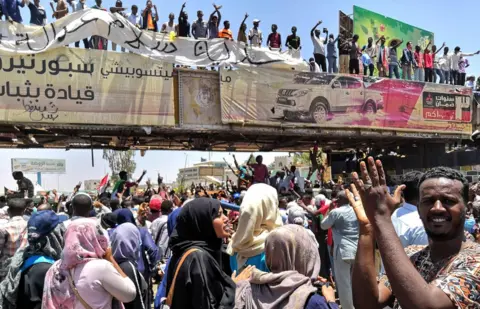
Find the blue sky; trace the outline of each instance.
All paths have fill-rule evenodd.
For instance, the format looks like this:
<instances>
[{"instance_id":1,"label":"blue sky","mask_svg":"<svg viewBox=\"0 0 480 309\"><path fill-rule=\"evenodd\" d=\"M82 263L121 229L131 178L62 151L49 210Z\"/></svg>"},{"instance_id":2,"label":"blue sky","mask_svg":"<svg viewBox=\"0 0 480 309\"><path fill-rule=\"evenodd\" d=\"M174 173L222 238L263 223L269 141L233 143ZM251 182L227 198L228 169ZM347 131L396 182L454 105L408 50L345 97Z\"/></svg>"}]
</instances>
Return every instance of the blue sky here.
<instances>
[{"instance_id":1,"label":"blue sky","mask_svg":"<svg viewBox=\"0 0 480 309\"><path fill-rule=\"evenodd\" d=\"M476 39L477 33L474 24L478 19L480 4L479 0L463 0L456 5L451 1L444 0L434 1L405 0L399 1L346 0L338 1L312 0L289 1L257 0L227 1L217 1L216 5L222 5L222 20L230 20L235 39L240 24L246 11L250 16L246 23L250 29L254 17L261 20L260 27L266 35L270 32L271 23L277 24L284 41L294 25L298 27L298 35L302 38L303 58L309 58L313 50L309 35L310 30L318 20L323 20L322 27L327 27L333 33L338 34L338 11L341 10L348 14L353 13L353 5L357 5L430 31L434 32L436 45L440 45L445 41L451 50L458 45L466 52L473 52L480 49L480 45ZM59 176L45 175L43 181L49 189L58 186L62 189L70 189L80 180L101 178L109 168L102 159L101 151L95 151L96 167L91 168L90 151L38 150L9 150L0 150L0 182L12 188L16 185L11 178L10 158L14 157L25 158L61 158L67 160L67 174ZM175 179L178 169L185 165L185 152L151 151L142 158L137 154L137 175L144 169L150 170L149 177L155 178L158 169L166 176L168 181ZM154 1L159 11L160 22L167 21L169 12L173 12L177 18L183 1ZM196 11L200 9L208 16L213 10L212 1L193 0L187 2L186 10L189 14L190 23L196 18ZM480 71L480 55L470 59L471 65L467 73L477 75ZM208 153L188 152L188 164L199 162L201 157L208 158ZM141 10L147 1L123 0L124 6L130 8L132 4L137 4ZM212 159L220 160L224 157L229 157L229 153L212 153ZM47 10L50 22L52 13L49 4L46 0L40 0ZM29 10L25 8L21 10L24 21L29 22ZM275 155L286 155L270 153L265 155L265 163L270 163ZM115 0L103 0L103 7L114 6ZM238 154L242 161L250 154ZM94 0L86 0L89 6L94 5ZM34 181L35 175L29 175Z\"/></svg>"}]
</instances>

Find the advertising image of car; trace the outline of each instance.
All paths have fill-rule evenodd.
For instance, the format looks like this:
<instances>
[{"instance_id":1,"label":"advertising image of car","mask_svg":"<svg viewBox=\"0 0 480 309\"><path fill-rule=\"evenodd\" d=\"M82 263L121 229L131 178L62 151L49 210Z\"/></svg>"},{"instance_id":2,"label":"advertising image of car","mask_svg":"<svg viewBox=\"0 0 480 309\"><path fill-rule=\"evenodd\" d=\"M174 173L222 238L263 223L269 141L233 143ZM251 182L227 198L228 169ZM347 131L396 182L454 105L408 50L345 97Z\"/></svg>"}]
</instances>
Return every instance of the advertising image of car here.
<instances>
[{"instance_id":1,"label":"advertising image of car","mask_svg":"<svg viewBox=\"0 0 480 309\"><path fill-rule=\"evenodd\" d=\"M276 117L282 117L288 121L302 120L320 124L333 118L335 114L351 112L355 112L363 114L374 114L378 110L383 108L383 103L382 96L374 91L366 91L361 77L348 76L318 73L303 72L295 75L291 88L283 88L278 90L275 106L271 110Z\"/></svg>"}]
</instances>

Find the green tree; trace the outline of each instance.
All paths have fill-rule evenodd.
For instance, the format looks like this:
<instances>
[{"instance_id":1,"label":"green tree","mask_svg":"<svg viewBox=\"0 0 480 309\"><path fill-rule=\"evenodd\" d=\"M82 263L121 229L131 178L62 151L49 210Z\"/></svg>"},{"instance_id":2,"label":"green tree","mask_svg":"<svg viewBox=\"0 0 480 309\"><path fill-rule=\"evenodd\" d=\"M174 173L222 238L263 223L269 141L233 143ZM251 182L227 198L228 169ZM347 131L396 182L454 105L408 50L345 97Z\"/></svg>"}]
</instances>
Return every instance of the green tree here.
<instances>
[{"instance_id":1,"label":"green tree","mask_svg":"<svg viewBox=\"0 0 480 309\"><path fill-rule=\"evenodd\" d=\"M305 153L295 153L293 157L293 162L292 160L293 165L305 165L310 166L311 162L310 157L308 152L303 152Z\"/></svg>"},{"instance_id":2,"label":"green tree","mask_svg":"<svg viewBox=\"0 0 480 309\"><path fill-rule=\"evenodd\" d=\"M135 151L131 150L123 151L118 151L114 150L104 149L103 152L103 159L107 160L112 173L111 179L115 182L119 179L118 175L120 171L127 171L128 175L132 175L136 168L136 163L134 159L135 155Z\"/></svg>"}]
</instances>

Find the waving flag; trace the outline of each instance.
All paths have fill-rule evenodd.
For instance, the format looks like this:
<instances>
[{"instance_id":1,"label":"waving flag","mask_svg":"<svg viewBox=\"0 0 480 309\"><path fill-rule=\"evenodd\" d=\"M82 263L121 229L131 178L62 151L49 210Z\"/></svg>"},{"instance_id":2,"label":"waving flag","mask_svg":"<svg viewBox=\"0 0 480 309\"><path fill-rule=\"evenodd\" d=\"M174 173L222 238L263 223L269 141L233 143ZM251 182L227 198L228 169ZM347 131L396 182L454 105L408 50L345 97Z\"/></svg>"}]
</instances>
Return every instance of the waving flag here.
<instances>
[{"instance_id":1,"label":"waving flag","mask_svg":"<svg viewBox=\"0 0 480 309\"><path fill-rule=\"evenodd\" d=\"M99 184L97 188L99 195L105 192L108 186L108 184L109 174L105 175Z\"/></svg>"}]
</instances>

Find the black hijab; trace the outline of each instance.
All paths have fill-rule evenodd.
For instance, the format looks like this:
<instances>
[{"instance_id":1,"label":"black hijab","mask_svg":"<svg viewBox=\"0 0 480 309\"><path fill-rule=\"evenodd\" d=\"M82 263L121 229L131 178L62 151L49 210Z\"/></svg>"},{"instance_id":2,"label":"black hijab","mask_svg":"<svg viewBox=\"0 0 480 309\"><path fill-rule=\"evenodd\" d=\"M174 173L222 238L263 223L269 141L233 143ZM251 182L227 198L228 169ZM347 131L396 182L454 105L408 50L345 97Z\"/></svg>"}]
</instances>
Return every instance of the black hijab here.
<instances>
[{"instance_id":1,"label":"black hijab","mask_svg":"<svg viewBox=\"0 0 480 309\"><path fill-rule=\"evenodd\" d=\"M205 307L216 308L233 308L235 293L235 283L223 271L221 267L222 245L222 239L218 238L213 227L213 220L218 217L221 205L218 200L206 198L198 198L186 204L179 213L176 226L170 238L169 245L172 251L172 255L167 272L167 295L177 268L177 264L185 252L192 248L197 248L201 250L188 255L179 271L175 287L174 299L171 308L193 308L192 304ZM204 295L199 299L194 299L194 295ZM193 293L192 289L204 289ZM195 282L199 277L203 279L199 282Z\"/></svg>"},{"instance_id":2,"label":"black hijab","mask_svg":"<svg viewBox=\"0 0 480 309\"><path fill-rule=\"evenodd\" d=\"M222 240L216 236L213 226L213 220L218 217L218 211L222 204L217 200L206 198L197 198L188 203L182 209L177 218L177 224L169 240L169 246L173 253L171 265L176 265L176 257L181 258L184 252L193 247L199 248L206 251L221 265L221 254Z\"/></svg>"}]
</instances>

